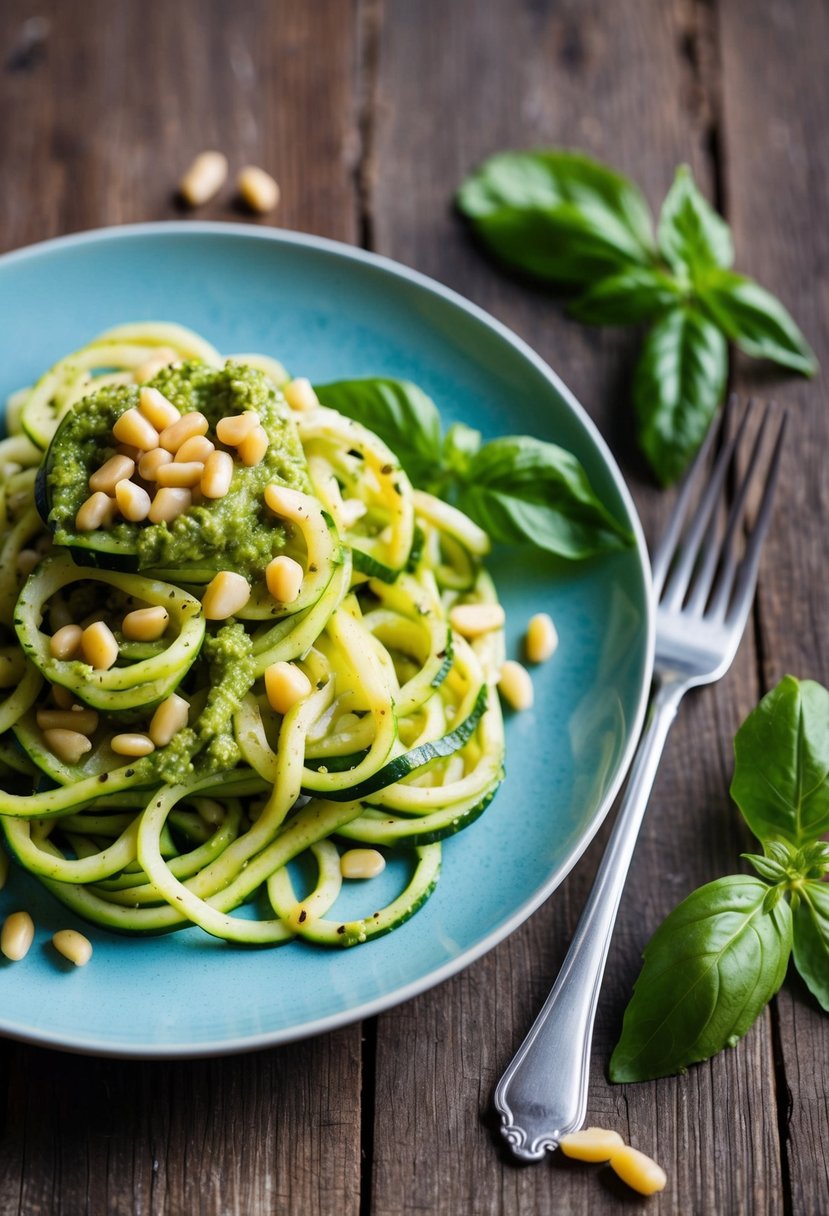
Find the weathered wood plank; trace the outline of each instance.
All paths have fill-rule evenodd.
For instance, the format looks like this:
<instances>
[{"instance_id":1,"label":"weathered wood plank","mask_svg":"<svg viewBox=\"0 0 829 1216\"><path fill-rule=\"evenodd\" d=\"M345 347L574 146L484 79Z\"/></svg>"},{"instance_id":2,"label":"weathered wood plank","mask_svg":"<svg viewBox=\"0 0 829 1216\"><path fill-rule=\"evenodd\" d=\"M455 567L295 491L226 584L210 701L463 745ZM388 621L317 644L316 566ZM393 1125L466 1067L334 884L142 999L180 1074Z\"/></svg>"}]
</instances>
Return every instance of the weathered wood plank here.
<instances>
[{"instance_id":1,"label":"weathered wood plank","mask_svg":"<svg viewBox=\"0 0 829 1216\"><path fill-rule=\"evenodd\" d=\"M116 223L188 217L274 223L347 240L356 238L356 216L352 163L357 150L355 81L356 29L353 4L327 0L308 6L297 0L275 6L261 0L230 7L218 0L169 4L159 0L111 5L102 0L36 4L29 0L9 0L0 11L0 71L4 137L0 154L7 175L0 205L0 246L5 249L74 230ZM224 150L231 166L228 181L217 198L196 211L184 210L176 200L176 185L195 154L210 146ZM252 160L276 175L283 193L277 213L264 219L251 218L234 200L234 174Z\"/></svg>"},{"instance_id":2,"label":"weathered wood plank","mask_svg":"<svg viewBox=\"0 0 829 1216\"><path fill-rule=\"evenodd\" d=\"M576 3L422 3L415 7L394 0L386 5L381 34L369 200L377 247L461 290L516 329L558 369L602 427L620 457L652 538L673 498L653 490L631 445L627 381L637 341L633 334L588 330L567 322L549 294L515 282L481 257L450 212L451 191L476 161L499 148L547 143L583 147L641 181L654 205L661 201L678 162L691 161L703 188L712 189L710 86L707 78L708 34L695 7L682 3L624 4ZM686 1076L649 1085L611 1087L603 1077L644 943L666 912L696 885L732 869L745 842L729 803L730 737L757 695L750 637L725 683L688 701L671 739L626 894L608 968L595 1039L589 1121L614 1127L664 1162L670 1187L652 1206L655 1212L780 1212L783 1207L768 1018L734 1051ZM601 847L600 841L555 897L520 932L454 981L379 1020L373 1211L379 1216L427 1211L493 1213L624 1211L630 1202L606 1169L583 1169L559 1160L529 1169L513 1168L493 1142L489 1105L493 1086L520 1041L554 976L589 888Z\"/></svg>"},{"instance_id":3,"label":"weathered wood plank","mask_svg":"<svg viewBox=\"0 0 829 1216\"><path fill-rule=\"evenodd\" d=\"M774 395L793 406L777 509L778 525L766 555L773 576L762 585L758 611L764 688L771 687L786 672L827 682L829 675L829 635L823 603L829 552L829 474L826 459L829 431L825 400L825 370L829 363L829 299L825 290L829 240L824 218L829 208L829 181L825 172L829 145L829 11L819 0L799 0L786 4L727 0L720 9L723 80L723 120L727 152L725 186L741 264L786 302L814 345L824 369L822 378L813 385L743 359L738 366L737 384L748 391ZM819 1214L829 1210L829 1089L825 1065L829 1054L829 1021L800 982L791 979L777 1001L777 1030L785 1137L784 1151L795 1212Z\"/></svg>"},{"instance_id":4,"label":"weathered wood plank","mask_svg":"<svg viewBox=\"0 0 829 1216\"><path fill-rule=\"evenodd\" d=\"M146 0L124 3L10 0L0 7L0 247L11 248L64 232L112 223L186 216L173 198L177 180L193 155L208 145L224 149L234 171L250 160L274 171L283 189L278 222L346 240L355 238L358 212L351 163L354 153L356 29L351 4L322 0L311 7L297 0L275 6L261 0L233 7L219 2ZM5 1216L40 1213L186 1214L358 1212L360 1182L360 1029L356 1027L295 1047L220 1061L142 1064L88 1060L11 1044L0 1044L0 1211ZM230 181L219 199L195 213L200 217L238 219Z\"/></svg>"},{"instance_id":5,"label":"weathered wood plank","mask_svg":"<svg viewBox=\"0 0 829 1216\"><path fill-rule=\"evenodd\" d=\"M10 1086L3 1114L3 1141L0 1156L0 1212L68 1216L148 1216L159 1213L225 1215L229 1213L282 1212L294 1214L357 1212L360 1188L354 1160L355 1109L359 1109L360 1041L355 1031L347 1030L291 1047L217 1060L148 1063L96 1060L19 1046L3 1048Z\"/></svg>"}]
</instances>

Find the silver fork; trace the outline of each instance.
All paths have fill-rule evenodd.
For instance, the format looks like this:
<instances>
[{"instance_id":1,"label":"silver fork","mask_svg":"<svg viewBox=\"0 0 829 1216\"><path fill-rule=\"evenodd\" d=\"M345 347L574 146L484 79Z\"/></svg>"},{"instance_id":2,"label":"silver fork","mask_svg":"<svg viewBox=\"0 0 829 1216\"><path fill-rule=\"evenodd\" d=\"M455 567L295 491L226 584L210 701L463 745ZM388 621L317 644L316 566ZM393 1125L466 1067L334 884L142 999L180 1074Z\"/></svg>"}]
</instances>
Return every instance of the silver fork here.
<instances>
[{"instance_id":1,"label":"silver fork","mask_svg":"<svg viewBox=\"0 0 829 1216\"><path fill-rule=\"evenodd\" d=\"M715 434L726 435L737 405L731 399L720 428L713 426L685 481L653 562L656 632L654 676L648 720L638 746L624 798L590 896L557 979L532 1028L496 1088L493 1102L501 1117L501 1130L515 1156L525 1161L539 1160L568 1133L581 1127L586 1113L591 1040L597 1003L617 911L639 831L664 745L681 700L688 689L719 680L730 667L742 636L754 594L762 543L769 525L787 417L767 405L745 471L738 484L723 529L718 526L727 489L728 474L737 459L751 410L748 406L732 438L724 438L706 485L705 478ZM744 532L750 489L762 483L765 469L765 482L753 525ZM696 511L689 510L697 493L700 497ZM744 552L737 556L745 534Z\"/></svg>"}]
</instances>

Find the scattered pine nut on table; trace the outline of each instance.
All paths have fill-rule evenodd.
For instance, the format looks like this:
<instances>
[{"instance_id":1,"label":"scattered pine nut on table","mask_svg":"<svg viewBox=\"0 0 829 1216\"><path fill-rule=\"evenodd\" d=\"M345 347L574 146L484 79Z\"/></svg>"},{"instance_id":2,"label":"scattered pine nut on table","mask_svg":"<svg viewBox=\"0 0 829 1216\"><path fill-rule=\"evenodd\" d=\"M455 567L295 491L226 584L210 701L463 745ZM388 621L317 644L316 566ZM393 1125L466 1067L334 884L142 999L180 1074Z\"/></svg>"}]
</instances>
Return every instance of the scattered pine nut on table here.
<instances>
[{"instance_id":1,"label":"scattered pine nut on table","mask_svg":"<svg viewBox=\"0 0 829 1216\"><path fill-rule=\"evenodd\" d=\"M278 184L274 178L264 170L257 166L247 165L240 170L237 179L237 189L240 197L251 210L258 213L266 213L275 209L279 201L280 191Z\"/></svg>"},{"instance_id":2,"label":"scattered pine nut on table","mask_svg":"<svg viewBox=\"0 0 829 1216\"><path fill-rule=\"evenodd\" d=\"M179 194L183 201L191 207L201 206L215 196L224 184L228 171L228 161L222 152L207 149L197 156L181 179L179 185Z\"/></svg>"}]
</instances>

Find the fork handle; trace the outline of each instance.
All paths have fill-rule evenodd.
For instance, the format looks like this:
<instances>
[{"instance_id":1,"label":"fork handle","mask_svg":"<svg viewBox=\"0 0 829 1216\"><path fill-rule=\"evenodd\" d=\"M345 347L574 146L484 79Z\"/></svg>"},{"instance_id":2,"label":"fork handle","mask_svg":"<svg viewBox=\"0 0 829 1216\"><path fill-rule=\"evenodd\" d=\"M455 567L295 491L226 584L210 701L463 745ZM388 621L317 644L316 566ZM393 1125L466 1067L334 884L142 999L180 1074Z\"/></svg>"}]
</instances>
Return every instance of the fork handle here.
<instances>
[{"instance_id":1,"label":"fork handle","mask_svg":"<svg viewBox=\"0 0 829 1216\"><path fill-rule=\"evenodd\" d=\"M624 797L591 893L554 986L526 1038L495 1089L494 1104L501 1117L501 1130L514 1155L524 1161L542 1160L547 1149L555 1150L562 1136L581 1127L586 1114L590 1053L595 1013L611 937L634 848L667 736L686 686L671 681L656 688L651 702L649 720L638 745Z\"/></svg>"}]
</instances>

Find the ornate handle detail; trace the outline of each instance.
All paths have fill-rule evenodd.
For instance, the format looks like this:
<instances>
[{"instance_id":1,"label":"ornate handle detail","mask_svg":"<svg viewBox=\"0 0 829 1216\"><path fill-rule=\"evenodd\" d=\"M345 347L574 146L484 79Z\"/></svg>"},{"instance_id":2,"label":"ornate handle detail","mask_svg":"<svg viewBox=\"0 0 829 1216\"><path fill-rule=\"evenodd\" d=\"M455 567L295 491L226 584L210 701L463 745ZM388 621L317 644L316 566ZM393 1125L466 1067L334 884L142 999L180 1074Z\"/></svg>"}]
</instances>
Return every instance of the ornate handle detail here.
<instances>
[{"instance_id":1,"label":"ornate handle detail","mask_svg":"<svg viewBox=\"0 0 829 1216\"><path fill-rule=\"evenodd\" d=\"M675 683L657 689L652 703L650 718L635 755L628 786L595 882L557 980L530 1031L495 1089L494 1104L502 1119L501 1131L516 1156L525 1161L540 1161L548 1150L554 1150L563 1136L582 1126L586 1112L590 1053L595 1012L618 908L637 838L664 745L685 687Z\"/></svg>"}]
</instances>

